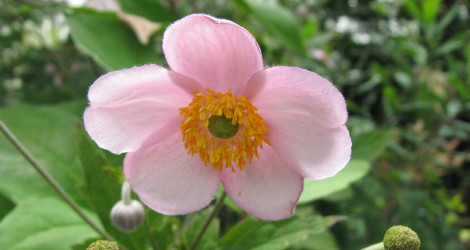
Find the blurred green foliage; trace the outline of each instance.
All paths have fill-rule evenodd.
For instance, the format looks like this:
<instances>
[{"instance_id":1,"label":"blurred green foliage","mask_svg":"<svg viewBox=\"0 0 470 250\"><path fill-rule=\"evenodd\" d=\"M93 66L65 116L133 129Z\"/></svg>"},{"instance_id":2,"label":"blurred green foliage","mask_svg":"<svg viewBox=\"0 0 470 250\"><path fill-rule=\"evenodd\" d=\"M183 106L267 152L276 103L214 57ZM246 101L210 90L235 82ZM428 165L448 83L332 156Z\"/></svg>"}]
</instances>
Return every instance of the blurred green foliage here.
<instances>
[{"instance_id":1,"label":"blurred green foliage","mask_svg":"<svg viewBox=\"0 0 470 250\"><path fill-rule=\"evenodd\" d=\"M166 66L161 47L162 32L172 21L191 13L205 13L232 20L245 27L255 36L261 47L266 65L293 65L314 71L332 81L347 99L350 117L348 123L353 141L353 162L335 178L307 184L295 217L279 223L261 222L228 205L218 219L214 220L201 244L201 249L248 247L259 249L358 249L380 241L387 228L396 224L407 225L419 234L423 249L465 249L470 247L468 232L470 225L470 18L469 0L314 0L239 0L197 1L181 0L119 0L123 11L142 16L161 25L147 44L142 44L131 27L121 20L116 13L70 7L59 1L0 0L0 117L50 171L83 208L92 212L107 231L129 248L149 247L150 242L135 241L145 237L143 228L127 237L113 229L106 214L119 192L119 169L122 159L101 150L83 134L80 118L85 105L88 86L99 76L107 71L151 62ZM0 137L0 249L61 249L65 246L75 245L77 250L87 240L97 238L96 234L79 221L4 139ZM148 211L149 230L159 236L155 243L160 249L183 248L189 245L208 212L204 211L184 217L167 217ZM32 213L47 221L55 214L62 215L49 223L30 225ZM49 245L57 230L68 235L54 248ZM87 191L92 187L110 195L102 198ZM13 230L20 230L28 240L17 242ZM65 231L60 229L68 223L73 224ZM91 174L94 166L100 174ZM65 224L56 225L61 218Z\"/></svg>"}]
</instances>

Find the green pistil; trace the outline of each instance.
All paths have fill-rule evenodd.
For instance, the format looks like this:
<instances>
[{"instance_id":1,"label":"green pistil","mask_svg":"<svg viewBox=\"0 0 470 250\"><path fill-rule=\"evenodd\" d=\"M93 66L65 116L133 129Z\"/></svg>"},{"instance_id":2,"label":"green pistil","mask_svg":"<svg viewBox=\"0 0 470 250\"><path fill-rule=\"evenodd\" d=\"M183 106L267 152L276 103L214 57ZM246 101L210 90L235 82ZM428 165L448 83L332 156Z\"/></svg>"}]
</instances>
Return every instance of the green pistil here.
<instances>
[{"instance_id":1,"label":"green pistil","mask_svg":"<svg viewBox=\"0 0 470 250\"><path fill-rule=\"evenodd\" d=\"M233 137L237 132L239 128L238 124L233 125L232 123L232 119L230 118L226 118L224 115L220 116L214 115L209 118L209 123L208 128L212 135L213 135L218 138L225 139L227 139Z\"/></svg>"}]
</instances>

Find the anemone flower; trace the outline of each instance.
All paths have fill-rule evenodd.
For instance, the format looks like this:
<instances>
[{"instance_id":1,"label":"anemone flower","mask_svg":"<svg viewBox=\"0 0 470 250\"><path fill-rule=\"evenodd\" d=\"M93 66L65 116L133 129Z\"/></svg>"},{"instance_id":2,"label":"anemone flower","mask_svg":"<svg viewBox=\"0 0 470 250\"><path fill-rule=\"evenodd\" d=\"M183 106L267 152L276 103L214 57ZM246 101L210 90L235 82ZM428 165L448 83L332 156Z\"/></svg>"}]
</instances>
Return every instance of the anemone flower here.
<instances>
[{"instance_id":1,"label":"anemone flower","mask_svg":"<svg viewBox=\"0 0 470 250\"><path fill-rule=\"evenodd\" d=\"M84 122L87 131L100 147L117 154L127 153L124 162L124 177L142 201L153 210L168 215L187 214L204 208L212 201L220 184L237 205L256 217L266 220L279 220L292 216L303 187L304 178L321 179L333 176L348 163L351 152L351 140L346 126L347 114L345 100L341 94L329 81L310 71L295 67L279 66L264 68L261 51L255 39L247 30L232 22L202 14L194 14L183 18L168 27L163 36L163 50L170 70L151 64L110 72L97 79L90 88L88 95L90 105L84 113Z\"/></svg>"}]
</instances>

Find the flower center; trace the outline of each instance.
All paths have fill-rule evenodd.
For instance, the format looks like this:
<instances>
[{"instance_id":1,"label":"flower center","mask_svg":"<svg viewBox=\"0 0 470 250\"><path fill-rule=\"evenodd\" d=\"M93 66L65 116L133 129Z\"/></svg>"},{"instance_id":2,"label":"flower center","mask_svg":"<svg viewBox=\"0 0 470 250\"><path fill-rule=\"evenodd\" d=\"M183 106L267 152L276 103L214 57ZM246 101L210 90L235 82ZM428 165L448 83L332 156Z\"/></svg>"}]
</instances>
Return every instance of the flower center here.
<instances>
[{"instance_id":1,"label":"flower center","mask_svg":"<svg viewBox=\"0 0 470 250\"><path fill-rule=\"evenodd\" d=\"M212 115L209 119L209 123L208 128L211 134L217 138L226 139L233 137L237 132L239 128L239 124L238 123L234 124L232 124L232 119L228 118L226 118L223 114L222 116L216 115Z\"/></svg>"},{"instance_id":2,"label":"flower center","mask_svg":"<svg viewBox=\"0 0 470 250\"><path fill-rule=\"evenodd\" d=\"M180 113L184 118L180 127L182 132L184 145L190 155L199 154L199 156L206 166L209 164L215 169L230 168L235 171L234 164L241 170L248 164L250 164L254 156L258 157L258 148L262 148L264 142L270 145L269 141L264 137L269 133L261 116L256 113L257 108L243 96L233 95L230 90L226 93L218 93L207 88L206 92L197 92L191 103L186 107L180 109Z\"/></svg>"}]
</instances>

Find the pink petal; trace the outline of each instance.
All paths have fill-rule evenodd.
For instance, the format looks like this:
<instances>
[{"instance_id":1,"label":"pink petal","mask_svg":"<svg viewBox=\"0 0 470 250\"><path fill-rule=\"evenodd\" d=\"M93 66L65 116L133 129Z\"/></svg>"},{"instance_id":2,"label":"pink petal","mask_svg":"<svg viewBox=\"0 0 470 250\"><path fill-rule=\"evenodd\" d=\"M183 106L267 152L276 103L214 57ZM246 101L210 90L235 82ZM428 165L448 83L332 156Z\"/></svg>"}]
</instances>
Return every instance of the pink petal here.
<instances>
[{"instance_id":1,"label":"pink petal","mask_svg":"<svg viewBox=\"0 0 470 250\"><path fill-rule=\"evenodd\" d=\"M224 170L222 176L222 182L227 193L238 206L256 217L265 220L279 220L287 218L293 215L294 210L303 188L303 178L297 173L289 168L286 164L274 151L271 147L267 146L260 153L259 159L253 159L253 163L242 170L237 169L235 173L228 169Z\"/></svg>"},{"instance_id":2,"label":"pink petal","mask_svg":"<svg viewBox=\"0 0 470 250\"><path fill-rule=\"evenodd\" d=\"M279 113L275 115L262 115L269 130L268 139L276 152L295 170L304 177L314 179L321 179L333 176L347 165L350 159L351 153L351 141L348 129L344 125L337 128L326 128L317 125L310 117L293 113Z\"/></svg>"},{"instance_id":3,"label":"pink petal","mask_svg":"<svg viewBox=\"0 0 470 250\"><path fill-rule=\"evenodd\" d=\"M301 68L293 67L278 66L261 71L254 75L245 86L242 95L251 100L254 105L266 112L294 112L311 116L314 121L324 126L337 127L346 123L347 117L347 113L345 100L341 93L328 81L315 73Z\"/></svg>"},{"instance_id":4,"label":"pink petal","mask_svg":"<svg viewBox=\"0 0 470 250\"><path fill-rule=\"evenodd\" d=\"M261 52L255 39L248 31L231 21L219 19L207 15L195 14L186 17L174 23L168 27L164 34L163 44L163 48L167 62L172 70L197 80L200 84L217 92L226 92L230 88L236 95L252 74L263 69L263 64Z\"/></svg>"},{"instance_id":5,"label":"pink petal","mask_svg":"<svg viewBox=\"0 0 470 250\"><path fill-rule=\"evenodd\" d=\"M314 73L299 68L283 67L274 67L258 73L251 78L244 90L244 95L248 97L258 109L258 113L262 116L269 131L268 139L274 149L289 166L306 178L319 179L330 177L334 175L344 167L350 159L351 151L351 140L348 130L344 124L347 118L347 113L344 99L337 89L327 81Z\"/></svg>"},{"instance_id":6,"label":"pink petal","mask_svg":"<svg viewBox=\"0 0 470 250\"><path fill-rule=\"evenodd\" d=\"M192 156L188 155L182 141L181 134L178 133L157 144L150 147L144 147L135 152L127 153L124 164L124 172L127 180L134 191L145 204L154 210L161 213L169 215L187 214L201 209L207 206L213 198L216 192L220 182L220 172L209 166L205 166L197 155Z\"/></svg>"},{"instance_id":7,"label":"pink petal","mask_svg":"<svg viewBox=\"0 0 470 250\"><path fill-rule=\"evenodd\" d=\"M87 131L100 147L107 149L114 153L130 152L138 149L149 136L156 133L162 135L172 134L178 132L181 121L179 114L179 108L186 106L192 99L191 91L201 88L197 83L190 79L155 65L146 65L109 73L101 77L91 86L88 94L90 106L85 112L84 117L85 127Z\"/></svg>"}]
</instances>

